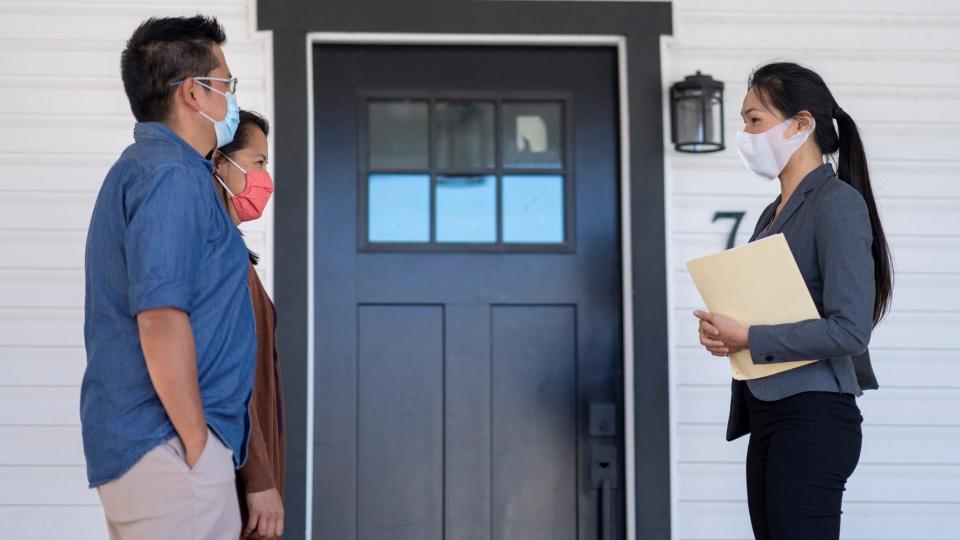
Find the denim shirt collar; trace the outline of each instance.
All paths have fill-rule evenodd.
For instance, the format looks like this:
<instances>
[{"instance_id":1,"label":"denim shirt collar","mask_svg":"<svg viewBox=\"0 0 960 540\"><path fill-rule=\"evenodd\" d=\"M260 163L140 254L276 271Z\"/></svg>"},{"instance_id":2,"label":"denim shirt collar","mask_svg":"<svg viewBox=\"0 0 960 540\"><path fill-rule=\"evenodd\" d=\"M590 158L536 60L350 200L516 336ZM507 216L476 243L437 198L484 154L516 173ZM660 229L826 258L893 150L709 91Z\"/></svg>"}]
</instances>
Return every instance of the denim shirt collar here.
<instances>
[{"instance_id":1,"label":"denim shirt collar","mask_svg":"<svg viewBox=\"0 0 960 540\"><path fill-rule=\"evenodd\" d=\"M188 143L167 126L160 122L137 122L134 128L134 137L135 141L140 142L149 139L157 139L170 141L178 145L183 149L185 158L190 161L197 160L208 170L212 172L214 169L214 163L198 153L195 148Z\"/></svg>"}]
</instances>

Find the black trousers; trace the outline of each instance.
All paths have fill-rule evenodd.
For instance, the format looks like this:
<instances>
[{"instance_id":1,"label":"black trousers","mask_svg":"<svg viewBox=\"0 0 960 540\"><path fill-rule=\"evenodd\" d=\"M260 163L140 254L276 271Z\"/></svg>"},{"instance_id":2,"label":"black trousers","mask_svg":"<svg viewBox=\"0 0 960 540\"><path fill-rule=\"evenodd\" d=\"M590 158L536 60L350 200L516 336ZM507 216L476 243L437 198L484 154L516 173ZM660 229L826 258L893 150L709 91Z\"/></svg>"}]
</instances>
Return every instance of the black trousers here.
<instances>
[{"instance_id":1,"label":"black trousers","mask_svg":"<svg viewBox=\"0 0 960 540\"><path fill-rule=\"evenodd\" d=\"M758 400L746 388L745 394L752 432L750 436L746 463L748 503L753 531L757 540L839 540L842 498L846 482L859 461L862 439L861 425L862 419L855 397L849 394L822 392L807 392L776 401L767 402Z\"/></svg>"}]
</instances>

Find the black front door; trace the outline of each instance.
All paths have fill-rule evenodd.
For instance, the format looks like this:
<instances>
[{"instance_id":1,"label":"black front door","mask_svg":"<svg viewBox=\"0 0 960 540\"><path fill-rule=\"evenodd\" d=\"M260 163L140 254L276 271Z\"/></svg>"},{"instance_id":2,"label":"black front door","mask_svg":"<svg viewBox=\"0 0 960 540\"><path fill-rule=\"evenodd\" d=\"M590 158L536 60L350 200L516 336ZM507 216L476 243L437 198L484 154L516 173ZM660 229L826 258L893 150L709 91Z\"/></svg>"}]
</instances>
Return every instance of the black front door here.
<instances>
[{"instance_id":1,"label":"black front door","mask_svg":"<svg viewBox=\"0 0 960 540\"><path fill-rule=\"evenodd\" d=\"M624 535L621 292L615 50L605 48L316 46L314 57L315 149L315 410L313 532L320 539L489 539L546 540L618 538Z\"/></svg>"}]
</instances>

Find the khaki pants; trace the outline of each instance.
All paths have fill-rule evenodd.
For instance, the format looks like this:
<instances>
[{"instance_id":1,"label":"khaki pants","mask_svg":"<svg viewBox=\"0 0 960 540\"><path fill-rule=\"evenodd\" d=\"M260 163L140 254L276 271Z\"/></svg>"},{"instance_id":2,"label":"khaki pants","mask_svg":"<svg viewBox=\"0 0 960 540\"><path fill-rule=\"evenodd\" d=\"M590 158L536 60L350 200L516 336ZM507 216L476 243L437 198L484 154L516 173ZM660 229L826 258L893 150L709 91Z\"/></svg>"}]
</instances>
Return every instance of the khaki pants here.
<instances>
[{"instance_id":1,"label":"khaki pants","mask_svg":"<svg viewBox=\"0 0 960 540\"><path fill-rule=\"evenodd\" d=\"M241 525L232 452L209 430L207 443L194 469L190 471L185 460L185 449L177 436L148 452L137 464L120 478L100 486L98 492L105 511L111 540L238 540L241 530Z\"/></svg>"}]
</instances>

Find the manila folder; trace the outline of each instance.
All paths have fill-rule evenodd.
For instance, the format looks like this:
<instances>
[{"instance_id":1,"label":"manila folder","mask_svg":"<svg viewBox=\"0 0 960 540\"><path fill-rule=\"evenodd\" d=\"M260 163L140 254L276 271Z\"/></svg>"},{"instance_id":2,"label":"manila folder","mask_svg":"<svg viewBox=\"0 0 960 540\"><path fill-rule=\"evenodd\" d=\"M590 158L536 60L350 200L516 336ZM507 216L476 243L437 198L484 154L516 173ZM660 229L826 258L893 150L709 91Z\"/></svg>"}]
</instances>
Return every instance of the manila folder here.
<instances>
[{"instance_id":1,"label":"manila folder","mask_svg":"<svg viewBox=\"0 0 960 540\"><path fill-rule=\"evenodd\" d=\"M709 311L730 317L745 326L781 324L821 318L783 234L778 234L743 246L689 261L687 267ZM754 365L749 349L729 356L733 375L737 381L760 378L800 367L817 360L791 361L765 365Z\"/></svg>"}]
</instances>

